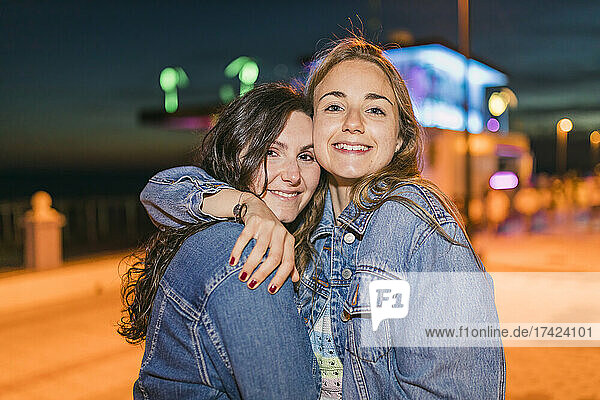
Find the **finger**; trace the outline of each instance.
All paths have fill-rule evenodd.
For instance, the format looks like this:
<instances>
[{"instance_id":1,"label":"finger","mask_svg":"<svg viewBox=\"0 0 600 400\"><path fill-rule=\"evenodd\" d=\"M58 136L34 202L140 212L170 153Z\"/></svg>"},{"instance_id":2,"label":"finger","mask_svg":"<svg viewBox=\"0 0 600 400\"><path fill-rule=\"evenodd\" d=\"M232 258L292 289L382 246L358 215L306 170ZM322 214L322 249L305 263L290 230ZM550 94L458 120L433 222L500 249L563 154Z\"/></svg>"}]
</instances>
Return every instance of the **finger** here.
<instances>
[{"instance_id":1,"label":"finger","mask_svg":"<svg viewBox=\"0 0 600 400\"><path fill-rule=\"evenodd\" d=\"M230 257L230 262L229 260L230 265L234 266L238 263L242 253L245 248L252 239L254 235L253 227L245 226L235 243L231 252Z\"/></svg>"},{"instance_id":2,"label":"finger","mask_svg":"<svg viewBox=\"0 0 600 400\"><path fill-rule=\"evenodd\" d=\"M262 238L258 238L251 252L246 261L242 267L242 275L245 271L248 276L253 275L253 272L256 268L261 262L264 256L268 249L269 240ZM254 289L259 286L260 282L256 279L257 278L253 276L248 279L248 286L250 289Z\"/></svg>"},{"instance_id":3,"label":"finger","mask_svg":"<svg viewBox=\"0 0 600 400\"><path fill-rule=\"evenodd\" d=\"M248 274L252 273L252 277L249 280L248 284L251 289L259 286L262 282L273 270L279 266L282 257L285 237L288 234L286 229L282 227L278 227L268 223L261 223L259 231L255 235L257 242L246 263L250 263L247 268L243 268ZM259 264L260 273L256 274L256 268ZM266 257L260 265L261 260L266 254ZM266 248L264 247L266 242Z\"/></svg>"},{"instance_id":4,"label":"finger","mask_svg":"<svg viewBox=\"0 0 600 400\"><path fill-rule=\"evenodd\" d=\"M284 283L287 278L295 271L294 254L294 241L292 236L288 234L288 236L285 241L284 249L282 258L281 263L275 275L268 285L268 290L271 294L275 294Z\"/></svg>"}]
</instances>

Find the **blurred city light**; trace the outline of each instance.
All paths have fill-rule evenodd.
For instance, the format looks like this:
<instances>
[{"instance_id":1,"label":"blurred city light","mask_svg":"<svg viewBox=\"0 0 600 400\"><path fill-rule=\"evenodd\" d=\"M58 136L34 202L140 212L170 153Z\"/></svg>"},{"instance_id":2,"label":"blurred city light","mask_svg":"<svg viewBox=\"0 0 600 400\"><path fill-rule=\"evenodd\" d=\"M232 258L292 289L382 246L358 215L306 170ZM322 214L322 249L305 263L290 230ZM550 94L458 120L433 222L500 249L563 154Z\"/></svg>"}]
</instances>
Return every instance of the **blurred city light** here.
<instances>
[{"instance_id":1,"label":"blurred city light","mask_svg":"<svg viewBox=\"0 0 600 400\"><path fill-rule=\"evenodd\" d=\"M567 118L564 118L558 121L556 129L557 138L556 155L556 168L557 172L562 173L566 172L567 164L567 134L573 129L573 124L571 120Z\"/></svg>"},{"instance_id":2,"label":"blurred city light","mask_svg":"<svg viewBox=\"0 0 600 400\"><path fill-rule=\"evenodd\" d=\"M598 131L593 131L590 135L590 143L594 145L596 145L600 144L600 132Z\"/></svg>"},{"instance_id":3,"label":"blurred city light","mask_svg":"<svg viewBox=\"0 0 600 400\"><path fill-rule=\"evenodd\" d=\"M177 87L185 87L189 84L189 80L184 70L180 67L174 68L170 67L162 69L159 79L160 86L165 93L165 112L172 113L176 111L178 107L178 102Z\"/></svg>"},{"instance_id":4,"label":"blurred city light","mask_svg":"<svg viewBox=\"0 0 600 400\"><path fill-rule=\"evenodd\" d=\"M249 57L243 56L237 58L228 64L224 71L225 76L229 78L232 78L239 74L239 73L242 68L247 62L251 61Z\"/></svg>"},{"instance_id":5,"label":"blurred city light","mask_svg":"<svg viewBox=\"0 0 600 400\"><path fill-rule=\"evenodd\" d=\"M242 56L237 58L227 65L224 71L225 77L232 78L237 75L240 81L240 95L244 94L253 88L259 74L259 69L257 63L247 56ZM229 95L228 89L222 87L223 91L223 96L220 90L220 96L223 102L231 101L231 99L227 100L230 96Z\"/></svg>"},{"instance_id":6,"label":"blurred city light","mask_svg":"<svg viewBox=\"0 0 600 400\"><path fill-rule=\"evenodd\" d=\"M189 79L187 75L184 70L180 67L176 67L177 77L177 87L183 88L188 86L189 82Z\"/></svg>"},{"instance_id":7,"label":"blurred city light","mask_svg":"<svg viewBox=\"0 0 600 400\"><path fill-rule=\"evenodd\" d=\"M160 75L159 81L162 89L166 92L176 89L178 78L177 72L174 68L168 67L163 69Z\"/></svg>"},{"instance_id":8,"label":"blurred city light","mask_svg":"<svg viewBox=\"0 0 600 400\"><path fill-rule=\"evenodd\" d=\"M487 122L486 125L487 129L491 132L497 132L499 129L500 125L498 120L494 118L490 118Z\"/></svg>"},{"instance_id":9,"label":"blurred city light","mask_svg":"<svg viewBox=\"0 0 600 400\"><path fill-rule=\"evenodd\" d=\"M567 118L562 118L558 123L558 125L561 131L567 133L571 131L573 127L573 124L571 120Z\"/></svg>"},{"instance_id":10,"label":"blurred city light","mask_svg":"<svg viewBox=\"0 0 600 400\"><path fill-rule=\"evenodd\" d=\"M508 171L498 171L491 176L489 182L490 187L497 190L510 189L517 187L519 181L517 176L514 172Z\"/></svg>"},{"instance_id":11,"label":"blurred city light","mask_svg":"<svg viewBox=\"0 0 600 400\"><path fill-rule=\"evenodd\" d=\"M509 82L506 75L484 64L473 59L467 59L464 55L438 44L432 44L387 50L385 54L398 70L405 81L411 96L416 118L423 126L460 131L464 130L465 126L470 133L481 133L487 118L486 92L485 88L504 86ZM468 114L465 110L464 96L456 94L464 93L465 77L468 82Z\"/></svg>"},{"instance_id":12,"label":"blurred city light","mask_svg":"<svg viewBox=\"0 0 600 400\"><path fill-rule=\"evenodd\" d=\"M259 74L259 69L256 63L251 61L243 65L239 73L240 81L248 85L252 84L256 81Z\"/></svg>"},{"instance_id":13,"label":"blurred city light","mask_svg":"<svg viewBox=\"0 0 600 400\"><path fill-rule=\"evenodd\" d=\"M234 99L235 98L235 94L234 90L232 86L228 84L224 84L226 85L221 86L219 90L219 96L222 102L224 103L228 103Z\"/></svg>"},{"instance_id":14,"label":"blurred city light","mask_svg":"<svg viewBox=\"0 0 600 400\"><path fill-rule=\"evenodd\" d=\"M165 92L165 111L169 113L173 113L177 110L178 106L178 99L176 91L168 91L170 92Z\"/></svg>"},{"instance_id":15,"label":"blurred city light","mask_svg":"<svg viewBox=\"0 0 600 400\"><path fill-rule=\"evenodd\" d=\"M508 97L505 93L504 95L500 92L494 92L490 97L488 101L488 107L490 112L493 116L497 116L501 115L505 111L508 106Z\"/></svg>"}]
</instances>

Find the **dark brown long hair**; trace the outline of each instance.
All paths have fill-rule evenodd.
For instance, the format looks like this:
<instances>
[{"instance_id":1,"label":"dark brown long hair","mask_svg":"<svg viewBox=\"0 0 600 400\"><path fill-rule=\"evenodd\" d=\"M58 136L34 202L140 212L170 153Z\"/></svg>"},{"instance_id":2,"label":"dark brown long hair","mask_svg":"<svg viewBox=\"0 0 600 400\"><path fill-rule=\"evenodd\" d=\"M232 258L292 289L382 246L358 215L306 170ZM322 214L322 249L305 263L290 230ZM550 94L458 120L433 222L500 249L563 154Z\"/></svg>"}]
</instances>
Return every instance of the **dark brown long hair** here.
<instances>
[{"instance_id":1,"label":"dark brown long hair","mask_svg":"<svg viewBox=\"0 0 600 400\"><path fill-rule=\"evenodd\" d=\"M266 163L268 149L278 137L292 112L299 111L311 117L312 109L306 98L289 86L272 83L259 86L228 104L221 113L214 127L208 132L196 154L196 164L216 179L227 183L241 191L251 191L252 182L260 168L264 168L265 173L264 192L268 181ZM181 229L164 229L154 234L141 249L129 258L129 267L123 276L121 294L124 308L118 331L129 343L139 343L145 339L154 299L160 282L170 262L182 244L188 237L210 225L206 223L188 226ZM307 237L315 226L308 226L306 221L316 224L320 220L310 214L319 209L310 201L301 216L295 234L298 255L302 256L310 253Z\"/></svg>"}]
</instances>

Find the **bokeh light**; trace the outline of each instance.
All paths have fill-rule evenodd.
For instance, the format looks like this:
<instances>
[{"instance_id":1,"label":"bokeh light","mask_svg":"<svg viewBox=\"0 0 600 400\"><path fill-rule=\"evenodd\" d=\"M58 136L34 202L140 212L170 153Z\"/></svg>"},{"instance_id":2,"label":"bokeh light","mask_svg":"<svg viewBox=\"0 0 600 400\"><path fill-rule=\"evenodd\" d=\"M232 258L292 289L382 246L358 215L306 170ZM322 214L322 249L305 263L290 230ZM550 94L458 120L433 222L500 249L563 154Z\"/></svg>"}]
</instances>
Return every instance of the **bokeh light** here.
<instances>
[{"instance_id":1,"label":"bokeh light","mask_svg":"<svg viewBox=\"0 0 600 400\"><path fill-rule=\"evenodd\" d=\"M259 73L259 69L257 64L253 61L249 61L243 65L239 73L239 78L241 82L247 85L252 85L257 80Z\"/></svg>"},{"instance_id":2,"label":"bokeh light","mask_svg":"<svg viewBox=\"0 0 600 400\"><path fill-rule=\"evenodd\" d=\"M499 171L490 176L489 183L490 187L497 190L510 189L517 187L519 181L517 176L514 172L508 171Z\"/></svg>"},{"instance_id":3,"label":"bokeh light","mask_svg":"<svg viewBox=\"0 0 600 400\"><path fill-rule=\"evenodd\" d=\"M596 145L600 144L600 132L598 131L593 131L590 135L590 143Z\"/></svg>"},{"instance_id":4,"label":"bokeh light","mask_svg":"<svg viewBox=\"0 0 600 400\"><path fill-rule=\"evenodd\" d=\"M159 81L161 87L165 92L175 90L178 82L178 75L179 75L175 69L170 67L166 67L168 68L163 69L160 75Z\"/></svg>"},{"instance_id":5,"label":"bokeh light","mask_svg":"<svg viewBox=\"0 0 600 400\"><path fill-rule=\"evenodd\" d=\"M178 101L177 92L175 90L171 91L165 92L165 111L168 113L173 113L177 110L178 106Z\"/></svg>"},{"instance_id":6,"label":"bokeh light","mask_svg":"<svg viewBox=\"0 0 600 400\"><path fill-rule=\"evenodd\" d=\"M500 125L498 120L494 118L490 118L487 122L486 125L487 129L491 132L496 132L499 130L500 126Z\"/></svg>"},{"instance_id":7,"label":"bokeh light","mask_svg":"<svg viewBox=\"0 0 600 400\"><path fill-rule=\"evenodd\" d=\"M499 92L494 92L489 98L488 102L488 106L490 113L494 116L498 116L502 114L506 109L508 105L508 100L507 96Z\"/></svg>"},{"instance_id":8,"label":"bokeh light","mask_svg":"<svg viewBox=\"0 0 600 400\"><path fill-rule=\"evenodd\" d=\"M234 90L232 86L228 84L224 84L226 85L221 86L219 90L219 96L222 102L226 104L233 100L235 98L235 94Z\"/></svg>"},{"instance_id":9,"label":"bokeh light","mask_svg":"<svg viewBox=\"0 0 600 400\"><path fill-rule=\"evenodd\" d=\"M563 118L558 122L558 126L561 131L566 133L571 131L573 127L573 124L571 120L567 118Z\"/></svg>"},{"instance_id":10,"label":"bokeh light","mask_svg":"<svg viewBox=\"0 0 600 400\"><path fill-rule=\"evenodd\" d=\"M245 64L250 61L251 61L249 57L243 56L237 58L230 63L229 63L227 67L225 68L224 73L226 77L231 78L235 77L239 73L243 66Z\"/></svg>"}]
</instances>

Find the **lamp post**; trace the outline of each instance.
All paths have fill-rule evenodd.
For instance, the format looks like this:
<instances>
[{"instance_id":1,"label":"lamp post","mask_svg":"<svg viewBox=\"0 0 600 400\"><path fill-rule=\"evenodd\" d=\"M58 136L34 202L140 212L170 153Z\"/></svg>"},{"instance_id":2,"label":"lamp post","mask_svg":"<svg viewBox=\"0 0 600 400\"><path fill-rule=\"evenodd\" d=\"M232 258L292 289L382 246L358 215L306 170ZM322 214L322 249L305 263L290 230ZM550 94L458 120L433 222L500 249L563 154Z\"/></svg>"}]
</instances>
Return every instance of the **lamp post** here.
<instances>
[{"instance_id":1,"label":"lamp post","mask_svg":"<svg viewBox=\"0 0 600 400\"><path fill-rule=\"evenodd\" d=\"M590 143L591 153L592 169L598 162L598 152L600 145L600 132L596 130L590 133Z\"/></svg>"},{"instance_id":2,"label":"lamp post","mask_svg":"<svg viewBox=\"0 0 600 400\"><path fill-rule=\"evenodd\" d=\"M567 118L562 118L564 119L559 120L556 126L557 137L556 156L556 167L557 173L563 173L566 171L567 161L567 134L573 129L573 124L571 120Z\"/></svg>"},{"instance_id":3,"label":"lamp post","mask_svg":"<svg viewBox=\"0 0 600 400\"><path fill-rule=\"evenodd\" d=\"M469 0L458 0L458 9L459 51L465 58L465 72L463 84L464 90L463 106L465 119L464 130L464 135L466 147L465 156L465 175L464 212L466 223L467 233L471 230L471 225L469 219L469 207L472 195L471 172L470 135L468 129L469 103L469 89L468 72L470 53L469 8Z\"/></svg>"}]
</instances>

